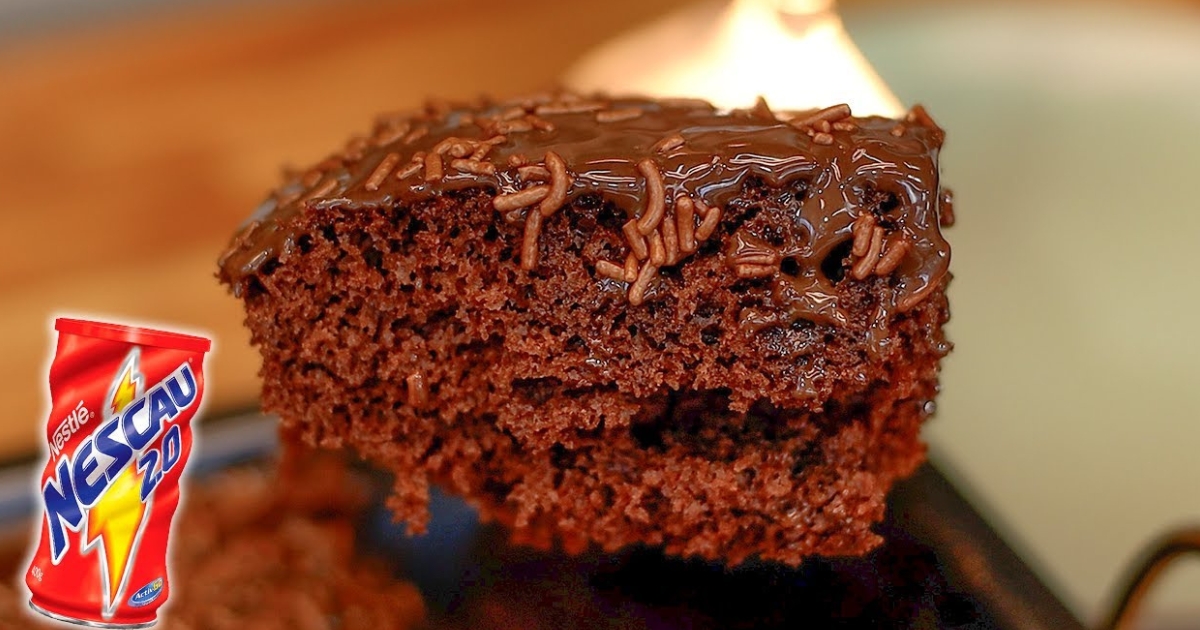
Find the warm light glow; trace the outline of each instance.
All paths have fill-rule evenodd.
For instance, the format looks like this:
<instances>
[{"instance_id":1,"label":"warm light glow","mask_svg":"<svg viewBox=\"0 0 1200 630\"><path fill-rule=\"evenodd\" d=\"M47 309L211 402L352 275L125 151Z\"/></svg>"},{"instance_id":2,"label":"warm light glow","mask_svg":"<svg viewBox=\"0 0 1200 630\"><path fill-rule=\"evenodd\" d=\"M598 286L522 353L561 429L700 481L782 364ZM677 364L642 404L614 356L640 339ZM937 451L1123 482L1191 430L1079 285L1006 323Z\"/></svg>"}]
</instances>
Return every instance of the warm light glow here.
<instances>
[{"instance_id":1,"label":"warm light glow","mask_svg":"<svg viewBox=\"0 0 1200 630\"><path fill-rule=\"evenodd\" d=\"M566 78L567 85L578 90L705 98L722 107L747 107L761 94L774 109L810 109L848 102L856 115L902 116L904 108L866 61L845 32L831 0L736 0L726 4L700 5L612 41L578 64Z\"/></svg>"}]
</instances>

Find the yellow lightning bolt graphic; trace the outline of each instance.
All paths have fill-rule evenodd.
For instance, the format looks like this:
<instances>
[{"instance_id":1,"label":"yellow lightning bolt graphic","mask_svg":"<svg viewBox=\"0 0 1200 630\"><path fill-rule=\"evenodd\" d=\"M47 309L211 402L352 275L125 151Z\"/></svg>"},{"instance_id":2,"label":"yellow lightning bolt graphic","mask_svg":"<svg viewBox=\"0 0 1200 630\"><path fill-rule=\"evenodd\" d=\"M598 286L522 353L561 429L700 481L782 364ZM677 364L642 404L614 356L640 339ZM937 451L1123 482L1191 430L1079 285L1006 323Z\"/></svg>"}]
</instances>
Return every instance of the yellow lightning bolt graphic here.
<instances>
[{"instance_id":1,"label":"yellow lightning bolt graphic","mask_svg":"<svg viewBox=\"0 0 1200 630\"><path fill-rule=\"evenodd\" d=\"M131 464L114 479L100 500L89 510L87 526L88 536L87 545L98 539L104 549L104 560L107 566L107 591L109 607L114 608L131 559L134 540L146 508L140 499L141 475L135 473L135 466Z\"/></svg>"},{"instance_id":2,"label":"yellow lightning bolt graphic","mask_svg":"<svg viewBox=\"0 0 1200 630\"><path fill-rule=\"evenodd\" d=\"M137 392L134 375L135 367L136 364L134 360L127 360L121 375L118 380L112 396L111 405L111 413L114 415L119 413L136 398Z\"/></svg>"},{"instance_id":3,"label":"yellow lightning bolt graphic","mask_svg":"<svg viewBox=\"0 0 1200 630\"><path fill-rule=\"evenodd\" d=\"M103 561L106 565L107 574L102 573L106 581L107 611L115 610L132 556L134 542L147 506L140 500L140 492L142 475L137 472L136 464L132 463L114 478L100 499L88 510L85 546L89 546L98 539L103 550ZM137 397L137 390L136 357L132 356L126 362L122 373L115 385L111 402L111 408L114 415L119 413Z\"/></svg>"}]
</instances>

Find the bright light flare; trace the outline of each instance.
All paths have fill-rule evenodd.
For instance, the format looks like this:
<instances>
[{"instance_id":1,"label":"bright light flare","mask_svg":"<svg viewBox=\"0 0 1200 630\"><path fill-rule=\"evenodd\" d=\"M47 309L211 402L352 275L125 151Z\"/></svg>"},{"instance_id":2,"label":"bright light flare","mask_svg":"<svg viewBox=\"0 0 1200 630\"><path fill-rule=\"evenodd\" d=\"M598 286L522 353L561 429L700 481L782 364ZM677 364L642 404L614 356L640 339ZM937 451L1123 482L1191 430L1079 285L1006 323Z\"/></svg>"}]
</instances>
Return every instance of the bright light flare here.
<instances>
[{"instance_id":1,"label":"bright light flare","mask_svg":"<svg viewBox=\"0 0 1200 630\"><path fill-rule=\"evenodd\" d=\"M856 115L902 116L906 110L869 64L845 32L832 0L734 0L726 4L701 4L609 42L577 65L566 77L566 86L583 91L598 90L616 94L633 93L664 97L700 97L724 108L749 107L761 94L774 109L813 109L848 102Z\"/></svg>"}]
</instances>

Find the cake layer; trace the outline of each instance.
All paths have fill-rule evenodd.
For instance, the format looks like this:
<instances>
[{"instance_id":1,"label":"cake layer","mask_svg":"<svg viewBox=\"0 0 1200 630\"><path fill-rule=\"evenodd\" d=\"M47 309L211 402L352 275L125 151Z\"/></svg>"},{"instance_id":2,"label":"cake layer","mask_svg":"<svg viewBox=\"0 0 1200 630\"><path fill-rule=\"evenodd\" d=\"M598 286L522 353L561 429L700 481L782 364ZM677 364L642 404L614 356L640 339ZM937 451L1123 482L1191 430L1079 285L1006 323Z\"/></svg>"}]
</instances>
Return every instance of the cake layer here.
<instances>
[{"instance_id":1,"label":"cake layer","mask_svg":"<svg viewBox=\"0 0 1200 630\"><path fill-rule=\"evenodd\" d=\"M895 478L912 471L924 456L917 429L933 407L939 359L950 349L942 334L949 251L938 226L949 219L935 164L942 133L920 109L905 121L851 118L845 106L798 114L774 114L762 104L746 112L720 113L703 104L637 100L599 101L561 95L559 99L447 109L382 120L372 135L289 182L245 226L221 261L220 276L245 302L253 340L264 354L264 405L314 444L351 447L397 476L393 507L418 530L423 526L429 481L462 493L525 540L615 548L635 542L662 545L672 552L738 562L751 555L794 563L811 554L858 554L878 542L870 527L882 517L883 497Z\"/></svg>"}]
</instances>

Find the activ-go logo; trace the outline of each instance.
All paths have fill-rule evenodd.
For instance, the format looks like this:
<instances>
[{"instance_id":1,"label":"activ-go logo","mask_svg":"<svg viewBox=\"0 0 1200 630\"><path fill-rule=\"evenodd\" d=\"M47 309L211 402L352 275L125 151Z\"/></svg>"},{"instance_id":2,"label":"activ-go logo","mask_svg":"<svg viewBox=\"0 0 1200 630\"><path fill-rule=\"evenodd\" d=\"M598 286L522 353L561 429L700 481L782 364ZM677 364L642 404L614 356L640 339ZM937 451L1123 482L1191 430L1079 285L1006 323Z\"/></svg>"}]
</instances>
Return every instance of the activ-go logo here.
<instances>
[{"instance_id":1,"label":"activ-go logo","mask_svg":"<svg viewBox=\"0 0 1200 630\"><path fill-rule=\"evenodd\" d=\"M42 538L25 580L31 591L31 608L54 618L111 626L144 626L152 623L167 591L165 558L170 523L180 498L179 480L191 446L190 422L203 393L202 362L208 339L78 320L58 320L59 350L51 367L51 391L84 398L71 407L63 406L47 435L50 457L39 486L44 515ZM64 374L55 368L60 360L83 374ZM63 358L67 351L86 355ZM90 353L96 358L90 366L86 358ZM81 338L64 340L69 333ZM137 590L129 595L131 583Z\"/></svg>"},{"instance_id":2,"label":"activ-go logo","mask_svg":"<svg viewBox=\"0 0 1200 630\"><path fill-rule=\"evenodd\" d=\"M129 598L129 605L137 607L146 606L154 601L162 593L164 580L160 577L140 588Z\"/></svg>"}]
</instances>

